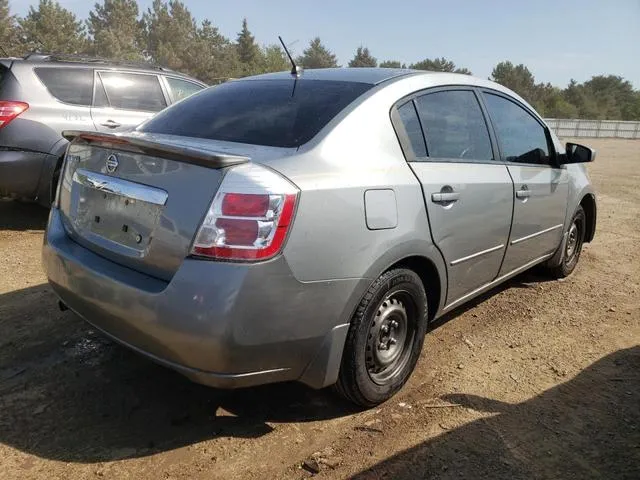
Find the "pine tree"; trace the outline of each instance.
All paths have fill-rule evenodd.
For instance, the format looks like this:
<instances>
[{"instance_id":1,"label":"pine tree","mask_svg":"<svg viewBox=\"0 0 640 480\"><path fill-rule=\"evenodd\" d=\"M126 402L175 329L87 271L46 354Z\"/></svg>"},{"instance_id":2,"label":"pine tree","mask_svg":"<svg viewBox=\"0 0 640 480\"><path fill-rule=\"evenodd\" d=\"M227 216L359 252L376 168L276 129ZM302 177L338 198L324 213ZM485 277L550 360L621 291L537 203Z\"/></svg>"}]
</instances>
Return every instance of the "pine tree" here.
<instances>
[{"instance_id":1,"label":"pine tree","mask_svg":"<svg viewBox=\"0 0 640 480\"><path fill-rule=\"evenodd\" d=\"M19 20L19 31L24 48L28 51L41 51L51 53L82 53L86 50L87 41L84 26L71 11L64 8L55 0L40 0L37 8L31 6L25 18Z\"/></svg>"},{"instance_id":2,"label":"pine tree","mask_svg":"<svg viewBox=\"0 0 640 480\"><path fill-rule=\"evenodd\" d=\"M445 72L460 73L470 75L472 75L472 73L469 69L465 68L457 68L453 62L441 57L442 58L428 59L428 58L416 63L411 64L409 68L419 70L423 70Z\"/></svg>"},{"instance_id":3,"label":"pine tree","mask_svg":"<svg viewBox=\"0 0 640 480\"><path fill-rule=\"evenodd\" d=\"M17 33L17 25L14 17L10 13L8 0L0 0L0 56L11 55L17 55L19 49L16 41Z\"/></svg>"},{"instance_id":4,"label":"pine tree","mask_svg":"<svg viewBox=\"0 0 640 480\"><path fill-rule=\"evenodd\" d=\"M209 20L205 20L197 31L197 35L191 58L190 74L195 77L209 84L216 84L221 83L229 79L240 76L242 73L237 51L234 45L225 37L220 32Z\"/></svg>"},{"instance_id":5,"label":"pine tree","mask_svg":"<svg viewBox=\"0 0 640 480\"><path fill-rule=\"evenodd\" d=\"M296 62L305 68L311 69L318 68L323 68L338 67L336 56L323 45L319 37L315 37L310 43L308 48L303 51L303 55L299 56Z\"/></svg>"},{"instance_id":6,"label":"pine tree","mask_svg":"<svg viewBox=\"0 0 640 480\"><path fill-rule=\"evenodd\" d=\"M247 19L244 17L242 24L242 29L238 34L236 42L239 60L243 67L244 74L249 75L258 71L262 62L262 53L253 36L248 29Z\"/></svg>"},{"instance_id":7,"label":"pine tree","mask_svg":"<svg viewBox=\"0 0 640 480\"><path fill-rule=\"evenodd\" d=\"M144 15L143 20L147 41L147 52L149 57L157 63L175 70L190 73L195 67L194 52L193 48L197 43L198 34L196 22L185 4L178 0L170 0L168 4L160 0L154 0L152 5Z\"/></svg>"},{"instance_id":8,"label":"pine tree","mask_svg":"<svg viewBox=\"0 0 640 480\"><path fill-rule=\"evenodd\" d=\"M379 67L384 68L406 68L406 65L400 63L402 62L399 61L391 60L387 60L382 62L379 64Z\"/></svg>"},{"instance_id":9,"label":"pine tree","mask_svg":"<svg viewBox=\"0 0 640 480\"><path fill-rule=\"evenodd\" d=\"M368 48L359 46L353 59L349 63L349 67L377 67L377 59L371 55Z\"/></svg>"},{"instance_id":10,"label":"pine tree","mask_svg":"<svg viewBox=\"0 0 640 480\"><path fill-rule=\"evenodd\" d=\"M279 45L271 45L264 48L262 53L263 61L261 71L261 73L275 72L287 70L291 70L291 64L285 53Z\"/></svg>"},{"instance_id":11,"label":"pine tree","mask_svg":"<svg viewBox=\"0 0 640 480\"><path fill-rule=\"evenodd\" d=\"M104 0L102 5L96 3L93 11L89 13L89 18L87 22L89 32L92 37L90 49L91 53L101 57L122 60L142 60L143 27L138 18L138 5L136 0Z\"/></svg>"}]
</instances>

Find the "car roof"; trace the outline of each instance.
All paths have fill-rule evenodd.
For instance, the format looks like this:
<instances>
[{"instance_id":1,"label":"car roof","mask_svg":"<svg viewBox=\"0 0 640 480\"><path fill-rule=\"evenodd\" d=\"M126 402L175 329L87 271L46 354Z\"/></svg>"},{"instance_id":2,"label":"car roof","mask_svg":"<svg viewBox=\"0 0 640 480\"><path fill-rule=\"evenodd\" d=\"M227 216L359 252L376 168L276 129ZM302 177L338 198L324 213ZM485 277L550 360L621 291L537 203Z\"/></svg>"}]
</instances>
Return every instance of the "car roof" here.
<instances>
[{"instance_id":1,"label":"car roof","mask_svg":"<svg viewBox=\"0 0 640 480\"><path fill-rule=\"evenodd\" d=\"M337 68L305 69L299 78L305 80L315 80L338 81L354 82L372 84L377 84L398 77L418 73L420 72L408 69L380 68L352 68L341 67ZM238 80L267 80L292 79L292 74L288 71L270 73L243 78Z\"/></svg>"},{"instance_id":2,"label":"car roof","mask_svg":"<svg viewBox=\"0 0 640 480\"><path fill-rule=\"evenodd\" d=\"M33 67L79 68L106 69L116 69L120 71L142 72L175 76L191 80L203 85L207 85L206 84L190 76L152 63L120 61L99 58L79 55L69 55L45 54L33 53L21 58L17 57L0 58L0 63L8 67L11 67L19 65Z\"/></svg>"},{"instance_id":3,"label":"car roof","mask_svg":"<svg viewBox=\"0 0 640 480\"><path fill-rule=\"evenodd\" d=\"M459 73L406 69L382 68L378 67L366 68L340 67L336 68L314 69L304 70L299 77L300 81L313 80L357 82L376 85L392 80L411 81L410 78L421 80L422 88L455 85L468 86L493 89L509 95L528 105L526 101L513 91L493 81L470 75ZM289 80L295 77L288 71L284 71L241 78L233 81L262 80Z\"/></svg>"},{"instance_id":4,"label":"car roof","mask_svg":"<svg viewBox=\"0 0 640 480\"><path fill-rule=\"evenodd\" d=\"M445 83L473 85L486 85L487 81L470 75L446 72L393 68L367 67L363 68L343 67L333 68L309 69L302 72L298 79L305 80L315 80L338 81L365 83L375 85L394 79L410 76L427 76ZM237 80L265 80L292 79L292 74L288 71L282 71L241 78Z\"/></svg>"}]
</instances>

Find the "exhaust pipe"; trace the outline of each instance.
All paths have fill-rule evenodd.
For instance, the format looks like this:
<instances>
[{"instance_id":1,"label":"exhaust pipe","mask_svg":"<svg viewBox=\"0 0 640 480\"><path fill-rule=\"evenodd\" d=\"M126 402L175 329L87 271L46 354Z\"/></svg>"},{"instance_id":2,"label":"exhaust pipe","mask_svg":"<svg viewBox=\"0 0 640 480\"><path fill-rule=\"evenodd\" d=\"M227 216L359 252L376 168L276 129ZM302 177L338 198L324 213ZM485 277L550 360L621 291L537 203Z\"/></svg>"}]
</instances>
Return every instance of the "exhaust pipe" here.
<instances>
[{"instance_id":1,"label":"exhaust pipe","mask_svg":"<svg viewBox=\"0 0 640 480\"><path fill-rule=\"evenodd\" d=\"M58 302L58 306L60 310L61 311L63 312L69 310L69 307L64 303L60 300Z\"/></svg>"}]
</instances>

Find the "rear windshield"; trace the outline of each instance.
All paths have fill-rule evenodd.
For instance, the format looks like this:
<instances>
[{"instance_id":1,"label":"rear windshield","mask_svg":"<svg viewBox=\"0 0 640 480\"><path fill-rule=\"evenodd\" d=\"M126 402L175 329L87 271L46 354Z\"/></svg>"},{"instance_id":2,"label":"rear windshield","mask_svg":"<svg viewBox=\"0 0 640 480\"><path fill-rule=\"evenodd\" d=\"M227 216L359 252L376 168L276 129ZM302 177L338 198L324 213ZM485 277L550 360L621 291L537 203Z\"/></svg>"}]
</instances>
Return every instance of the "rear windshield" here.
<instances>
[{"instance_id":1,"label":"rear windshield","mask_svg":"<svg viewBox=\"0 0 640 480\"><path fill-rule=\"evenodd\" d=\"M139 128L142 132L166 134L278 147L296 147L305 143L315 136L325 125L350 103L373 86L364 83L314 80L260 80L234 81L202 91L165 110Z\"/></svg>"}]
</instances>

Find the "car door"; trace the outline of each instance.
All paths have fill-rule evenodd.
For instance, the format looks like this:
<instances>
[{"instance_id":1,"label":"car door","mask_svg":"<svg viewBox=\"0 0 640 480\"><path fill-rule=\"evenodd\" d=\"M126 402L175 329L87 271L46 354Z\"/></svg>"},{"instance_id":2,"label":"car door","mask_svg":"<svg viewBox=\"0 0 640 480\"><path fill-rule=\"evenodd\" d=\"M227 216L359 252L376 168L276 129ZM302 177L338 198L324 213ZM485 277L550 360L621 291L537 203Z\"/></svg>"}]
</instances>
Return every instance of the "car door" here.
<instances>
[{"instance_id":1,"label":"car door","mask_svg":"<svg viewBox=\"0 0 640 480\"><path fill-rule=\"evenodd\" d=\"M513 198L513 185L506 166L498 160L487 124L476 93L472 88L455 88L428 90L412 97L397 107L395 124L398 120L404 129L401 141L410 165L422 186L432 238L445 259L448 272L447 308L459 303L476 290L496 278L502 262L510 229Z\"/></svg>"},{"instance_id":2,"label":"car door","mask_svg":"<svg viewBox=\"0 0 640 480\"><path fill-rule=\"evenodd\" d=\"M167 101L163 92L158 76L154 74L126 72L108 70L96 71L93 108L91 110L92 119L98 131L107 132L119 131L133 128L167 106Z\"/></svg>"},{"instance_id":3,"label":"car door","mask_svg":"<svg viewBox=\"0 0 640 480\"><path fill-rule=\"evenodd\" d=\"M514 203L513 222L507 250L500 274L505 275L517 269L534 263L555 252L561 242L568 197L568 175L566 169L555 163L555 154L552 142L544 124L527 108L515 99L497 92L484 90L482 96L497 137L502 159L506 164L514 183Z\"/></svg>"}]
</instances>

